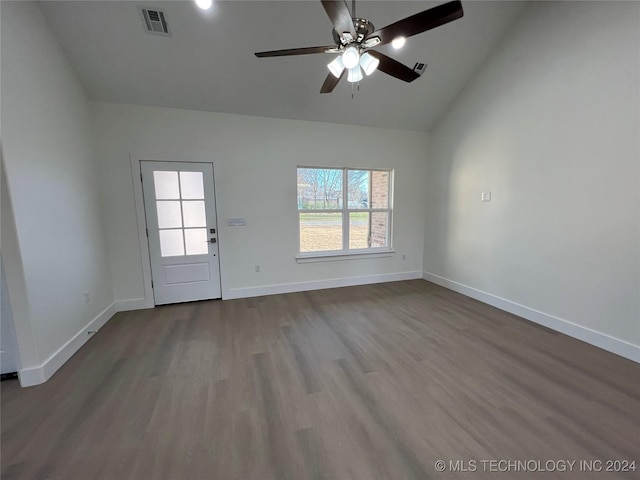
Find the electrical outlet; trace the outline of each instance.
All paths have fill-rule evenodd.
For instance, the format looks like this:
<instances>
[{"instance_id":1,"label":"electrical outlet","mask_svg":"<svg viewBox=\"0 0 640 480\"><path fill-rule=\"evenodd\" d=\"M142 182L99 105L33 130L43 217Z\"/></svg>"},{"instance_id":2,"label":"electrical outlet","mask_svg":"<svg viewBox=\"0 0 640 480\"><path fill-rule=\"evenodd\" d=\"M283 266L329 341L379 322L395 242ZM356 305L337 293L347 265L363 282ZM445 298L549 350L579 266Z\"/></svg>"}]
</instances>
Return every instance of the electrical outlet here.
<instances>
[{"instance_id":1,"label":"electrical outlet","mask_svg":"<svg viewBox=\"0 0 640 480\"><path fill-rule=\"evenodd\" d=\"M85 292L84 295L84 300L86 304L90 303L91 299L90 293L89 292Z\"/></svg>"},{"instance_id":2,"label":"electrical outlet","mask_svg":"<svg viewBox=\"0 0 640 480\"><path fill-rule=\"evenodd\" d=\"M406 254L403 254L402 256L402 260L405 261L406 259Z\"/></svg>"},{"instance_id":3,"label":"electrical outlet","mask_svg":"<svg viewBox=\"0 0 640 480\"><path fill-rule=\"evenodd\" d=\"M262 270L261 269L260 265L255 265L255 272L258 273Z\"/></svg>"}]
</instances>

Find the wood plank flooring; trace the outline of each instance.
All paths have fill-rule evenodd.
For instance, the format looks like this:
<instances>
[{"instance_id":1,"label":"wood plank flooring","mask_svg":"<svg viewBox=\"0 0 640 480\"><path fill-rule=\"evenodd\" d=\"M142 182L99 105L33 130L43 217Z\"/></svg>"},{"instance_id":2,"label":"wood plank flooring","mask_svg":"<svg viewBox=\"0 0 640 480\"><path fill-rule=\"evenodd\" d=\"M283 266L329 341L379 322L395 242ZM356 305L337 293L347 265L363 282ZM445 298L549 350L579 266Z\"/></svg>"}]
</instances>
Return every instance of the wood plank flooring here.
<instances>
[{"instance_id":1,"label":"wood plank flooring","mask_svg":"<svg viewBox=\"0 0 640 480\"><path fill-rule=\"evenodd\" d=\"M608 460L634 461L640 469L640 365L424 281L420 280L227 301L198 302L118 314L45 384L23 389L13 380L1 384L1 479L323 479L640 478L639 472L605 472ZM436 471L436 460L445 460L445 472ZM560 461L577 461L571 469ZM588 473L582 460L597 471ZM510 467L505 461L522 461Z\"/></svg>"}]
</instances>

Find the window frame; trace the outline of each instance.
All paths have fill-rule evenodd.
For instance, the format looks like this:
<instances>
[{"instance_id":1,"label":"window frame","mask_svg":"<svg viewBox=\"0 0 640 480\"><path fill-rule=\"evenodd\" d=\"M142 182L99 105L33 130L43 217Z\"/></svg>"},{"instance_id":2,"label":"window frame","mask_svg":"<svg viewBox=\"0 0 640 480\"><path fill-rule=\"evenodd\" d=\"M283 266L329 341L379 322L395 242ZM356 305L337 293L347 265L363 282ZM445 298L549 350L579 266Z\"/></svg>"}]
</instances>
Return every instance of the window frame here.
<instances>
[{"instance_id":1,"label":"window frame","mask_svg":"<svg viewBox=\"0 0 640 480\"><path fill-rule=\"evenodd\" d=\"M296 169L296 180L299 169L313 169L340 170L342 174L342 207L330 209L301 209L297 201L297 215L298 245L296 259L300 262L317 260L318 261L338 259L361 258L370 258L390 255L394 253L392 240L393 240L394 182L395 172L393 168L365 168L298 165ZM342 217L342 250L321 250L305 252L301 252L300 213L340 213ZM349 184L348 179L349 171L369 171L369 182L371 182L371 172L384 172L389 174L387 197L388 201L387 208L349 208L348 193ZM386 213L388 217L386 236L388 244L384 247L370 247L353 249L349 249L350 233L350 214L358 212L368 213L370 221L373 213ZM370 184L368 204L372 204L372 189ZM372 232L369 231L369 238Z\"/></svg>"}]
</instances>

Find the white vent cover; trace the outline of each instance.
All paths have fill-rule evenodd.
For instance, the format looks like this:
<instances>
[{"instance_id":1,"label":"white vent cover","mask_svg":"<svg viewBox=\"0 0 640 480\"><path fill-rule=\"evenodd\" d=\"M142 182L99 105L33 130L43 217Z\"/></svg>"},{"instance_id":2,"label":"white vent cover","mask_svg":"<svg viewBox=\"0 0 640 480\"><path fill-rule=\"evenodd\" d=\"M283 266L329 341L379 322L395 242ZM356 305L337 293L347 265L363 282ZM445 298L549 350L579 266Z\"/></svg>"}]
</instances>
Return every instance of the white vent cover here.
<instances>
[{"instance_id":1,"label":"white vent cover","mask_svg":"<svg viewBox=\"0 0 640 480\"><path fill-rule=\"evenodd\" d=\"M150 34L168 36L172 36L168 26L164 12L156 8L138 7L141 16L144 24L145 31Z\"/></svg>"},{"instance_id":2,"label":"white vent cover","mask_svg":"<svg viewBox=\"0 0 640 480\"><path fill-rule=\"evenodd\" d=\"M424 72L427 66L426 64L418 62L419 63L416 63L413 69L414 71L420 75L422 75Z\"/></svg>"}]
</instances>

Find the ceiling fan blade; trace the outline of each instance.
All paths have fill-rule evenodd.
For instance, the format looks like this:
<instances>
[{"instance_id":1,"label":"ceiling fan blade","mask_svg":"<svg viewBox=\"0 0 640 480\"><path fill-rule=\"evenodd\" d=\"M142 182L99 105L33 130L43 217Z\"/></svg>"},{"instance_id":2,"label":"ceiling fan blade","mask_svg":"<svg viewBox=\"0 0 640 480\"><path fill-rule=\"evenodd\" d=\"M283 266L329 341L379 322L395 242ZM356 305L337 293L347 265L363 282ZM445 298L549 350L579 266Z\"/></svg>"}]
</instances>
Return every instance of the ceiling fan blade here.
<instances>
[{"instance_id":1,"label":"ceiling fan blade","mask_svg":"<svg viewBox=\"0 0 640 480\"><path fill-rule=\"evenodd\" d=\"M378 70L382 71L382 72L406 82L411 82L417 79L420 75L412 69L393 59L377 51L369 50L368 53L379 60Z\"/></svg>"},{"instance_id":2,"label":"ceiling fan blade","mask_svg":"<svg viewBox=\"0 0 640 480\"><path fill-rule=\"evenodd\" d=\"M331 93L337 85L342 77L345 75L346 70L345 68L339 78L337 78L331 73L329 73L324 82L321 88L320 93Z\"/></svg>"},{"instance_id":3,"label":"ceiling fan blade","mask_svg":"<svg viewBox=\"0 0 640 480\"><path fill-rule=\"evenodd\" d=\"M345 0L322 0L322 4L334 27L334 28L340 37L343 33L348 32L355 41L356 37L356 34L351 15L346 3Z\"/></svg>"},{"instance_id":4,"label":"ceiling fan blade","mask_svg":"<svg viewBox=\"0 0 640 480\"><path fill-rule=\"evenodd\" d=\"M379 37L381 41L379 45L388 44L398 37L409 37L437 27L462 17L463 13L462 5L459 0L455 0L424 11L379 29L366 38Z\"/></svg>"},{"instance_id":5,"label":"ceiling fan blade","mask_svg":"<svg viewBox=\"0 0 640 480\"><path fill-rule=\"evenodd\" d=\"M260 52L256 52L255 56L260 58L267 57L286 56L297 55L301 55L323 53L327 53L327 50L333 50L338 47L335 45L329 45L327 46L308 47L300 48L289 49L270 51Z\"/></svg>"}]
</instances>

